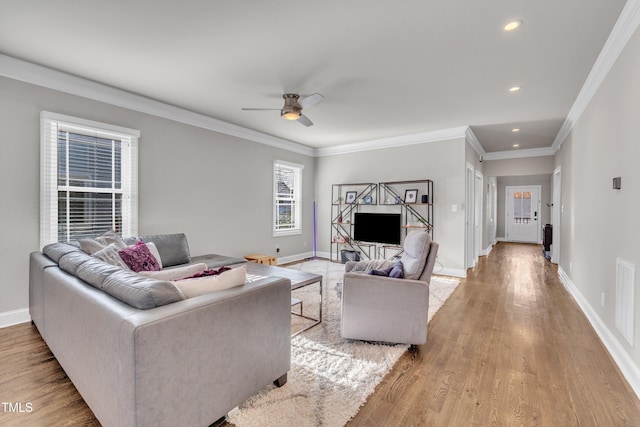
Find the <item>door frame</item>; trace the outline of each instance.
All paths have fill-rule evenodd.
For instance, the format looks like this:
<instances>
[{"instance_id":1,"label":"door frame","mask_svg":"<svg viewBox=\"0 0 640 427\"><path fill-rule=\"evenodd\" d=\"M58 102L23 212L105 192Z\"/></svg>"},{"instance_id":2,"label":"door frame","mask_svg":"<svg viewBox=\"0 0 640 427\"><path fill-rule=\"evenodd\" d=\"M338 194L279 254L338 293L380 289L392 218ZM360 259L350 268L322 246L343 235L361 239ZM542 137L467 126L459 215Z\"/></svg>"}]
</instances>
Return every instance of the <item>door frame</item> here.
<instances>
[{"instance_id":1,"label":"door frame","mask_svg":"<svg viewBox=\"0 0 640 427\"><path fill-rule=\"evenodd\" d=\"M505 236L505 240L511 242L518 242L518 241L507 238L509 228L508 219L509 203L509 199L508 195L509 189L516 188L536 188L538 191L538 206L536 207L538 214L537 218L536 237L536 244L542 244L541 236L541 232L542 228L541 223L541 212L542 190L542 185L524 185L511 185L505 187L505 213L504 218Z\"/></svg>"},{"instance_id":2,"label":"door frame","mask_svg":"<svg viewBox=\"0 0 640 427\"><path fill-rule=\"evenodd\" d=\"M551 262L559 265L560 257L560 238L561 216L562 211L561 192L561 166L557 166L553 173L552 219L551 217L552 225L552 233L551 256Z\"/></svg>"},{"instance_id":3,"label":"door frame","mask_svg":"<svg viewBox=\"0 0 640 427\"><path fill-rule=\"evenodd\" d=\"M480 171L476 169L474 179L474 253L474 265L477 263L478 259L482 254L483 214L483 210L482 208L484 199L483 194L484 177Z\"/></svg>"},{"instance_id":4,"label":"door frame","mask_svg":"<svg viewBox=\"0 0 640 427\"><path fill-rule=\"evenodd\" d=\"M466 163L465 186L465 248L465 268L473 268L475 265L473 258L474 252L474 228L473 224L474 214L474 206L475 170L474 166L468 162Z\"/></svg>"}]
</instances>

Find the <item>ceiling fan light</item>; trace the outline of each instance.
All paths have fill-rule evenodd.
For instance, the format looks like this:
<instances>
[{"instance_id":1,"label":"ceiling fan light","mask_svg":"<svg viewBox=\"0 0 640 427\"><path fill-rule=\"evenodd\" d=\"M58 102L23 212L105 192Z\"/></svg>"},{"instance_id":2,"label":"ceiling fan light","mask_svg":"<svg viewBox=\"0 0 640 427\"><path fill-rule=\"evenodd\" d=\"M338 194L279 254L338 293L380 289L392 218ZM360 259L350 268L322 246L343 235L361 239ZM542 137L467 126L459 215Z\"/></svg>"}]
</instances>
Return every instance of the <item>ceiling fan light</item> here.
<instances>
[{"instance_id":1,"label":"ceiling fan light","mask_svg":"<svg viewBox=\"0 0 640 427\"><path fill-rule=\"evenodd\" d=\"M288 111L290 112L285 112L281 114L282 117L287 120L298 120L300 117L301 113L300 112L292 111Z\"/></svg>"}]
</instances>

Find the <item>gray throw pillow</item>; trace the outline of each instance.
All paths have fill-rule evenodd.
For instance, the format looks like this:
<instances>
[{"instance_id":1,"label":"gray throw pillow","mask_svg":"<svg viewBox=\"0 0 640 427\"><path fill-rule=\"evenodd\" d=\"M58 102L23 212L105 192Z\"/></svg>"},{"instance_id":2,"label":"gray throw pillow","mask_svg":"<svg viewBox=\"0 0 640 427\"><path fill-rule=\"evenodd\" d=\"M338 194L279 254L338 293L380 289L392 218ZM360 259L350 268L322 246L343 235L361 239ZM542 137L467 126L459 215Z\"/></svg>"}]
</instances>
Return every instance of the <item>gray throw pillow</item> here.
<instances>
[{"instance_id":1,"label":"gray throw pillow","mask_svg":"<svg viewBox=\"0 0 640 427\"><path fill-rule=\"evenodd\" d=\"M112 243L107 246L92 254L92 256L114 266L126 269L130 269L127 265L119 255L119 250L115 243Z\"/></svg>"}]
</instances>

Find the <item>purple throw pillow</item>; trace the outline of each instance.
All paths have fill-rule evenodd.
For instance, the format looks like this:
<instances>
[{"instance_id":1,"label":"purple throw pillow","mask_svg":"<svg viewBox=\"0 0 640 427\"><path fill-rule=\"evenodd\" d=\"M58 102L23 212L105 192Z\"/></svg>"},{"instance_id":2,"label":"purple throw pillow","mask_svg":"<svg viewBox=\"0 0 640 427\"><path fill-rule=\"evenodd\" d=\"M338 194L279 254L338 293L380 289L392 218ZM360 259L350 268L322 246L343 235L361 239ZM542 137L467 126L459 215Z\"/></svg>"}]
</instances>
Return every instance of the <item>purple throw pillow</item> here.
<instances>
[{"instance_id":1,"label":"purple throw pillow","mask_svg":"<svg viewBox=\"0 0 640 427\"><path fill-rule=\"evenodd\" d=\"M120 256L127 266L134 272L147 271L160 271L160 267L158 262L154 256L153 256L144 242L138 241L134 246L130 246L118 252Z\"/></svg>"},{"instance_id":2,"label":"purple throw pillow","mask_svg":"<svg viewBox=\"0 0 640 427\"><path fill-rule=\"evenodd\" d=\"M404 276L403 270L403 266L401 261L397 261L392 268L392 269L389 274L389 277L396 278L403 278Z\"/></svg>"},{"instance_id":3,"label":"purple throw pillow","mask_svg":"<svg viewBox=\"0 0 640 427\"><path fill-rule=\"evenodd\" d=\"M388 267L383 269L377 270L374 269L369 271L368 272L369 275L384 276L389 276L390 273L392 269L392 267Z\"/></svg>"}]
</instances>

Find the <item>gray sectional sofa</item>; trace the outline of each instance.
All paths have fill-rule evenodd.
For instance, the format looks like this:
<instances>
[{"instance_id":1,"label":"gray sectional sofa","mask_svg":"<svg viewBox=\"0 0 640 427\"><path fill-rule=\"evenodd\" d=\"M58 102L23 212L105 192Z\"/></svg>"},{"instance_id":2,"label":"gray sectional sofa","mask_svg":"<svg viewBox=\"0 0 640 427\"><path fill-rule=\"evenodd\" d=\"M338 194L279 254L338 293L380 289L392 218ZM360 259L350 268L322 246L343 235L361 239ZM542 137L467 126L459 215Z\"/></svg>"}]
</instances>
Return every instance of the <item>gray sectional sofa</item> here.
<instances>
[{"instance_id":1,"label":"gray sectional sofa","mask_svg":"<svg viewBox=\"0 0 640 427\"><path fill-rule=\"evenodd\" d=\"M290 334L290 308L291 286L288 279L266 278L229 289L188 299L171 289L171 282L149 279L102 262L70 245L57 243L30 255L30 311L33 322L58 361L98 419L104 426L208 426L271 382L282 385L290 368L291 343ZM216 255L191 258L185 235L178 234L142 237L155 243L165 268L187 263L205 261L211 267L245 261ZM135 305L152 305L149 309L136 308Z\"/></svg>"}]
</instances>

